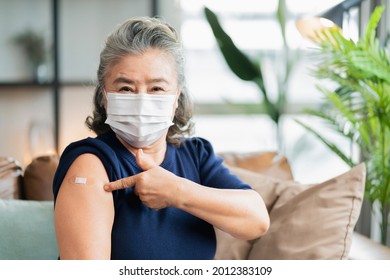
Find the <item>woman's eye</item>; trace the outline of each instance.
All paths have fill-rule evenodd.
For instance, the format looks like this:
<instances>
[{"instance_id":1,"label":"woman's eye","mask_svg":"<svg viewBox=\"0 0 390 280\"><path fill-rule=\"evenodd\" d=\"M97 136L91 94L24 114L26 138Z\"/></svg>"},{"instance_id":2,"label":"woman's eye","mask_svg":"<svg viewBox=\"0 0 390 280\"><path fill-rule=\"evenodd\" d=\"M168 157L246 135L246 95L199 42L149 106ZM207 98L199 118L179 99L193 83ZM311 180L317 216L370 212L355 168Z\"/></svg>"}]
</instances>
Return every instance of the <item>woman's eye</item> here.
<instances>
[{"instance_id":1,"label":"woman's eye","mask_svg":"<svg viewBox=\"0 0 390 280\"><path fill-rule=\"evenodd\" d=\"M163 88L159 87L153 87L152 90L152 92L156 92L159 93L164 91Z\"/></svg>"},{"instance_id":2,"label":"woman's eye","mask_svg":"<svg viewBox=\"0 0 390 280\"><path fill-rule=\"evenodd\" d=\"M123 86L125 87L120 88L119 92L133 92L133 89L131 87Z\"/></svg>"}]
</instances>

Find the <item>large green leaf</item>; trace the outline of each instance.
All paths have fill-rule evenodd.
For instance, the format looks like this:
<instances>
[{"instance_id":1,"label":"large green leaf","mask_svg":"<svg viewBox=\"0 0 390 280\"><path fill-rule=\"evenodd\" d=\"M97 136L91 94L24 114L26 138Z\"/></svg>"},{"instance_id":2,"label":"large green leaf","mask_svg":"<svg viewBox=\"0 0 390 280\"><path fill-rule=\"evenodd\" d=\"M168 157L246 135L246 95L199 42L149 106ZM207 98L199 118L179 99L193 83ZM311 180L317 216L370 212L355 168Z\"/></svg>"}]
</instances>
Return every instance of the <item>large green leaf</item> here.
<instances>
[{"instance_id":1,"label":"large green leaf","mask_svg":"<svg viewBox=\"0 0 390 280\"><path fill-rule=\"evenodd\" d=\"M236 76L245 81L252 81L258 86L263 96L265 106L268 114L275 123L278 123L280 115L280 109L276 107L276 105L269 100L263 77L261 65L255 65L248 56L243 53L234 43L230 36L225 32L220 23L216 14L206 7L205 6L204 11L207 20L217 41L219 48L229 67Z\"/></svg>"},{"instance_id":2,"label":"large green leaf","mask_svg":"<svg viewBox=\"0 0 390 280\"><path fill-rule=\"evenodd\" d=\"M213 33L217 41L219 47L228 65L233 72L241 79L247 81L254 81L260 79L262 80L262 75L260 67L254 65L250 59L240 50L236 46L231 38L223 29L216 15L209 8L205 7L204 10L206 18L209 23Z\"/></svg>"}]
</instances>

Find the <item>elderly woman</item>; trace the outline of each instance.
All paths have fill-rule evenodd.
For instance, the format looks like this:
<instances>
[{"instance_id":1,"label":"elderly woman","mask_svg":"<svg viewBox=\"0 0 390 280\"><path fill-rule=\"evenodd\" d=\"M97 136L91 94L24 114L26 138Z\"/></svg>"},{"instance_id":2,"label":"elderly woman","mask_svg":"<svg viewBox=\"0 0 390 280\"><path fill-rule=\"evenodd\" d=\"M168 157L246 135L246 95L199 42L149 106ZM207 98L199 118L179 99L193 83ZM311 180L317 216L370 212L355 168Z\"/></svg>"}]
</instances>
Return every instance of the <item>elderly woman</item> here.
<instances>
[{"instance_id":1,"label":"elderly woman","mask_svg":"<svg viewBox=\"0 0 390 280\"><path fill-rule=\"evenodd\" d=\"M247 185L242 182L222 165L222 160L215 156L211 144L202 138L190 137L192 128L191 115L191 105L185 86L182 49L176 31L166 23L154 18L136 18L124 22L108 38L101 54L98 72L98 84L95 91L93 117L87 117L86 124L97 134L97 138L89 138L70 144L63 153L54 179L53 188L55 200L55 226L61 259L212 259L215 253L216 241L213 226L241 239L253 239L265 234L269 226L269 217L262 198Z\"/></svg>"}]
</instances>

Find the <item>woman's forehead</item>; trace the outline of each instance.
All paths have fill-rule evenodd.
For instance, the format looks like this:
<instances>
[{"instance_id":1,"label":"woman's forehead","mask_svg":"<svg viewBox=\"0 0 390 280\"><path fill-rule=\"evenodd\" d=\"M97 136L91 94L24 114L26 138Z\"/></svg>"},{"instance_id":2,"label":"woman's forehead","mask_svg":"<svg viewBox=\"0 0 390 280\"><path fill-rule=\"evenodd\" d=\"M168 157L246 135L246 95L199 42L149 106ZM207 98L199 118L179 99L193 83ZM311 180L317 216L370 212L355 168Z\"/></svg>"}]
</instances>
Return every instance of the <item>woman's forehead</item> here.
<instances>
[{"instance_id":1,"label":"woman's forehead","mask_svg":"<svg viewBox=\"0 0 390 280\"><path fill-rule=\"evenodd\" d=\"M167 82L169 83L176 82L177 78L176 65L172 55L166 52L156 49L151 49L141 54L130 54L123 57L110 67L106 78L112 82L120 78L126 78L130 80L141 80L151 82Z\"/></svg>"}]
</instances>

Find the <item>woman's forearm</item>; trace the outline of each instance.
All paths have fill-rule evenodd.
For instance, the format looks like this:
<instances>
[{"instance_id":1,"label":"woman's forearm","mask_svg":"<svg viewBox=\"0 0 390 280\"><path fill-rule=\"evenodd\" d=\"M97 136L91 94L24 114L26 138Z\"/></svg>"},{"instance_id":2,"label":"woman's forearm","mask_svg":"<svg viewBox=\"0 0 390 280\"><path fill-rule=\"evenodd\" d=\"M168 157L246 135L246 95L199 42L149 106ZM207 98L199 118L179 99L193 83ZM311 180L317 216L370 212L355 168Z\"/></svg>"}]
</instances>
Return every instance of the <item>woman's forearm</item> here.
<instances>
[{"instance_id":1,"label":"woman's forearm","mask_svg":"<svg viewBox=\"0 0 390 280\"><path fill-rule=\"evenodd\" d=\"M186 179L181 179L180 182L179 192L174 206L198 217L204 220L237 238L249 240L257 238L265 234L269 227L269 218L267 210L261 196L252 190L237 190L219 189L202 186Z\"/></svg>"}]
</instances>

